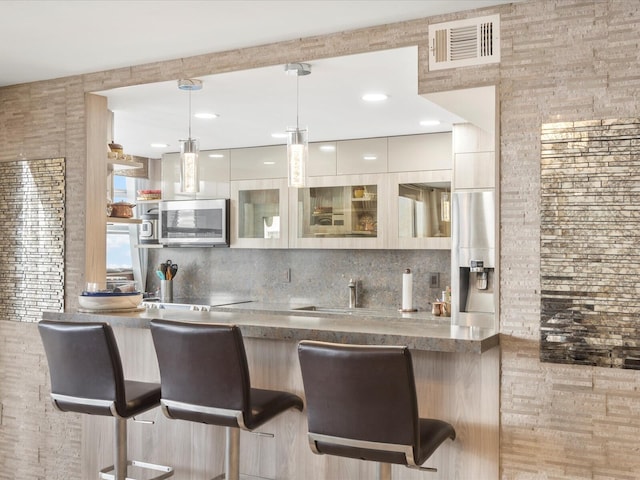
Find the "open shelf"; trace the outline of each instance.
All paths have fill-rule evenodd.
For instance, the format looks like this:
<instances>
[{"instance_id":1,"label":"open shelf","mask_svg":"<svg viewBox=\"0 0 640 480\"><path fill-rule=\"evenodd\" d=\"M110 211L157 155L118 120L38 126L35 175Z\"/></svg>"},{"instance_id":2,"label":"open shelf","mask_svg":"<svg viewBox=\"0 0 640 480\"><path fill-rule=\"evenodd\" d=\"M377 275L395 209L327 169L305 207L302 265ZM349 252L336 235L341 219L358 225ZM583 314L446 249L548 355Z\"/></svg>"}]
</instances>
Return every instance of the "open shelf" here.
<instances>
[{"instance_id":1,"label":"open shelf","mask_svg":"<svg viewBox=\"0 0 640 480\"><path fill-rule=\"evenodd\" d=\"M132 218L131 218L109 217L108 216L106 220L108 224L109 223L113 224L117 223L124 224L142 224L142 219Z\"/></svg>"}]
</instances>

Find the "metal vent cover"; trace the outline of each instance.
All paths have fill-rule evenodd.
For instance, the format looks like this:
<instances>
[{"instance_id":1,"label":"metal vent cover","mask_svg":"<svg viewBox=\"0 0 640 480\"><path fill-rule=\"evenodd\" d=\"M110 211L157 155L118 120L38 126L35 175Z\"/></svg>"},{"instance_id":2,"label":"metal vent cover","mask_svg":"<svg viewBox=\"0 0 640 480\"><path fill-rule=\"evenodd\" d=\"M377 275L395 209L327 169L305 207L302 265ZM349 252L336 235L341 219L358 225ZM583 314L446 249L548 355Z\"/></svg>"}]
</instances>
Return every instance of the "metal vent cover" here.
<instances>
[{"instance_id":1,"label":"metal vent cover","mask_svg":"<svg viewBox=\"0 0 640 480\"><path fill-rule=\"evenodd\" d=\"M500 19L499 15L489 16L431 25L429 27L429 71L465 66L498 63L500 59L499 26Z\"/></svg>"}]
</instances>

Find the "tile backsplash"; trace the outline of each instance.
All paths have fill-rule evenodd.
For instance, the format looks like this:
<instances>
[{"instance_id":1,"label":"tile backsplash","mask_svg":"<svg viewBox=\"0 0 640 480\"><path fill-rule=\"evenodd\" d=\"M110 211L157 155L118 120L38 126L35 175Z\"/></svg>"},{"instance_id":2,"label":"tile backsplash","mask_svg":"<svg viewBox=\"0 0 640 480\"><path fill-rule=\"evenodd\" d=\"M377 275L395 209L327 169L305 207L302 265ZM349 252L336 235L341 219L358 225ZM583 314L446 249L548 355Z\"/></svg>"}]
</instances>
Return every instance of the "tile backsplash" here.
<instances>
[{"instance_id":1,"label":"tile backsplash","mask_svg":"<svg viewBox=\"0 0 640 480\"><path fill-rule=\"evenodd\" d=\"M285 250L187 248L149 250L149 271L147 277L147 291L154 291L160 286L154 271L157 266L168 259L179 264L179 271L174 282L174 298L196 298L206 296L213 292L233 293L251 300L273 303L305 303L327 306L347 306L349 297L348 283L351 278L359 282L359 307L374 308L399 308L401 304L402 274L407 267L413 271L413 291L414 307L423 310L430 309L430 304L450 282L450 252L437 250L317 250L295 249ZM439 273L439 285L436 289L430 286L430 273Z\"/></svg>"}]
</instances>

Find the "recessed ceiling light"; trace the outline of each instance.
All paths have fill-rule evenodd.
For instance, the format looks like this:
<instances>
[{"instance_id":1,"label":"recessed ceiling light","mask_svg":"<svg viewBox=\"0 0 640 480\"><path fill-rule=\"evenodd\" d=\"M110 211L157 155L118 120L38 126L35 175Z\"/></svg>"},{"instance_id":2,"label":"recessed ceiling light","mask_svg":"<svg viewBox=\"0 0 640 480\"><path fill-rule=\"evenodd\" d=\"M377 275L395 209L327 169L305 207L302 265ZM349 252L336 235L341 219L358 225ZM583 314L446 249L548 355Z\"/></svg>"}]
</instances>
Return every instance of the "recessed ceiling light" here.
<instances>
[{"instance_id":1,"label":"recessed ceiling light","mask_svg":"<svg viewBox=\"0 0 640 480\"><path fill-rule=\"evenodd\" d=\"M271 136L273 138L282 139L280 138L285 138L287 137L286 133L272 133Z\"/></svg>"},{"instance_id":2,"label":"recessed ceiling light","mask_svg":"<svg viewBox=\"0 0 640 480\"><path fill-rule=\"evenodd\" d=\"M219 117L219 115L215 113L212 113L203 112L199 113L197 113L193 116L196 118L201 119L214 119Z\"/></svg>"},{"instance_id":3,"label":"recessed ceiling light","mask_svg":"<svg viewBox=\"0 0 640 480\"><path fill-rule=\"evenodd\" d=\"M152 143L149 145L153 148L166 148L170 146L169 144L163 143Z\"/></svg>"},{"instance_id":4,"label":"recessed ceiling light","mask_svg":"<svg viewBox=\"0 0 640 480\"><path fill-rule=\"evenodd\" d=\"M209 154L208 156L211 158L224 158L224 155L222 154Z\"/></svg>"},{"instance_id":5,"label":"recessed ceiling light","mask_svg":"<svg viewBox=\"0 0 640 480\"><path fill-rule=\"evenodd\" d=\"M436 120L424 120L419 122L420 125L423 126L427 127L432 126L436 126L440 124L440 121Z\"/></svg>"},{"instance_id":6,"label":"recessed ceiling light","mask_svg":"<svg viewBox=\"0 0 640 480\"><path fill-rule=\"evenodd\" d=\"M376 155L372 155L366 154L368 155L364 155L363 158L365 160L376 160L377 158L377 156Z\"/></svg>"},{"instance_id":7,"label":"recessed ceiling light","mask_svg":"<svg viewBox=\"0 0 640 480\"><path fill-rule=\"evenodd\" d=\"M319 147L320 150L324 152L331 152L335 151L336 147L333 145L323 145Z\"/></svg>"},{"instance_id":8,"label":"recessed ceiling light","mask_svg":"<svg viewBox=\"0 0 640 480\"><path fill-rule=\"evenodd\" d=\"M273 165L277 162L271 161L264 161L263 164L266 165Z\"/></svg>"},{"instance_id":9,"label":"recessed ceiling light","mask_svg":"<svg viewBox=\"0 0 640 480\"><path fill-rule=\"evenodd\" d=\"M378 102L383 101L388 99L388 95L381 93L367 93L369 94L365 94L361 97L363 101L370 102Z\"/></svg>"}]
</instances>

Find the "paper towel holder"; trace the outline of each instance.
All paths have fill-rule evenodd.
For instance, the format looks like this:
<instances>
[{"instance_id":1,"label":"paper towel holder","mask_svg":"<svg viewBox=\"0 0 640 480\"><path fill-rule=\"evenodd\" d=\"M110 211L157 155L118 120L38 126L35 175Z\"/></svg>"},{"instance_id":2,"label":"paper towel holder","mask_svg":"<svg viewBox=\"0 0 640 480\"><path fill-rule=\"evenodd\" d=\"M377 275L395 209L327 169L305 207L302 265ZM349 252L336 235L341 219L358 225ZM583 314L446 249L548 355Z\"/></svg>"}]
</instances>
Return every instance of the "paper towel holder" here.
<instances>
[{"instance_id":1,"label":"paper towel holder","mask_svg":"<svg viewBox=\"0 0 640 480\"><path fill-rule=\"evenodd\" d=\"M403 280L402 303L402 307L398 309L399 312L406 313L416 312L419 311L415 308L413 308L412 291L413 287L411 270L408 268L403 271Z\"/></svg>"}]
</instances>

